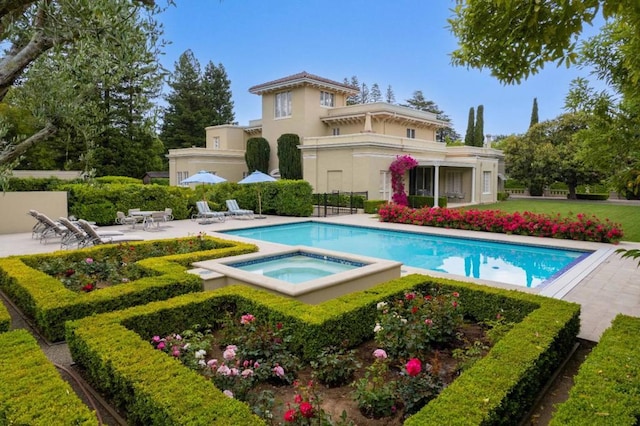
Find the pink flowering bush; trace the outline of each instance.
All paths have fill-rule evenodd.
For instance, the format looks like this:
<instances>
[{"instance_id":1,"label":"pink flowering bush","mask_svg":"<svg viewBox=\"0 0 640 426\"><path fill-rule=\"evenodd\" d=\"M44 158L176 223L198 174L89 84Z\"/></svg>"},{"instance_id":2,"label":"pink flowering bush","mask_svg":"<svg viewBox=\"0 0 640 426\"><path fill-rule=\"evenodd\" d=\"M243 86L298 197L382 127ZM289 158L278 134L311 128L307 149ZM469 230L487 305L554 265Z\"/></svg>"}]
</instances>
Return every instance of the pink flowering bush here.
<instances>
[{"instance_id":1,"label":"pink flowering bush","mask_svg":"<svg viewBox=\"0 0 640 426\"><path fill-rule=\"evenodd\" d=\"M407 171L415 168L419 163L409 155L404 155L402 156L398 156L391 164L389 168L391 175L391 183L393 192L392 199L395 203L402 206L406 206L408 202L407 196L404 189L404 176Z\"/></svg>"},{"instance_id":2,"label":"pink flowering bush","mask_svg":"<svg viewBox=\"0 0 640 426\"><path fill-rule=\"evenodd\" d=\"M377 322L374 328L375 340L391 357L404 359L420 357L431 349L432 344L448 342L454 339L456 331L462 323L463 319L459 304L459 294L455 292L451 294L424 294L417 292L408 292L403 298L388 302L381 302L377 304L378 312Z\"/></svg>"},{"instance_id":3,"label":"pink flowering bush","mask_svg":"<svg viewBox=\"0 0 640 426\"><path fill-rule=\"evenodd\" d=\"M240 320L232 319L224 323L221 338L227 345L235 345L238 349L238 356L244 360L249 360L260 363L260 368L256 369L255 374L261 380L266 380L275 384L291 384L296 377L300 364L298 357L291 352L289 348L291 341L291 337L280 322L274 325L259 322L253 314L245 314L240 317Z\"/></svg>"},{"instance_id":4,"label":"pink flowering bush","mask_svg":"<svg viewBox=\"0 0 640 426\"><path fill-rule=\"evenodd\" d=\"M608 219L602 221L596 217L578 214L573 218L526 212L507 213L499 210L467 210L440 208L430 208L414 209L396 204L386 204L379 207L378 212L380 221L386 222L412 224L422 226L428 226L489 232L554 238L596 242L618 243L622 238L623 233L620 225L612 222Z\"/></svg>"}]
</instances>

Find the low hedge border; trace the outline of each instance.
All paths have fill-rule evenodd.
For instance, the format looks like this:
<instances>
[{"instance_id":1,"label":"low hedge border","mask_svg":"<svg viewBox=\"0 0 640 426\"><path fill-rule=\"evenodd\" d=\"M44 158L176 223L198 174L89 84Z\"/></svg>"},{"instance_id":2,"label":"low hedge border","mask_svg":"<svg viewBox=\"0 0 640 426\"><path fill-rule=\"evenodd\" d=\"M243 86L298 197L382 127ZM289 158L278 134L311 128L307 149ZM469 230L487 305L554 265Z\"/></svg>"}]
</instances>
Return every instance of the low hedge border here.
<instances>
[{"instance_id":1,"label":"low hedge border","mask_svg":"<svg viewBox=\"0 0 640 426\"><path fill-rule=\"evenodd\" d=\"M598 344L583 363L574 379L574 385L570 391L569 399L559 406L550 424L554 426L563 425L601 425L632 426L637 425L640 418L640 351L636 342L640 334L640 319L619 314L614 320L611 327L604 332Z\"/></svg>"},{"instance_id":2,"label":"low hedge border","mask_svg":"<svg viewBox=\"0 0 640 426\"><path fill-rule=\"evenodd\" d=\"M325 346L348 340L353 346L372 338L378 302L392 300L411 290L460 292L461 307L468 317L481 321L495 318L498 313L517 324L487 355L448 387L424 409L406 421L406 425L451 424L481 425L488 424L510 424L529 409L542 386L571 350L579 329L579 305L525 293L418 275L411 275L316 305L307 305L294 300L244 286L229 286L212 292L188 294L171 299L67 323L67 339L74 361L84 368L94 384L128 412L131 424L212 424L262 424L254 418L249 419L249 407L228 400L208 381L156 350L148 343L153 335L164 335L191 328L195 324L207 324L221 318L230 310L241 313L251 313L259 319L282 323L293 333L293 340L303 358L311 359ZM171 386L157 386L170 381Z\"/></svg>"},{"instance_id":3,"label":"low hedge border","mask_svg":"<svg viewBox=\"0 0 640 426\"><path fill-rule=\"evenodd\" d=\"M163 300L186 293L202 291L202 282L199 276L186 273L187 266L193 262L210 259L244 254L257 251L257 246L208 237L204 237L215 241L218 247L211 250L140 260L139 264L157 275L87 293L79 293L69 290L58 280L29 266L56 256L65 256L77 260L105 255L116 249L115 246L101 246L67 252L56 252L44 255L18 256L0 259L0 287L15 304L32 320L43 335L51 341L64 340L64 322L98 313L108 312L146 303L157 300ZM148 244L158 244L150 241L128 244L132 247Z\"/></svg>"},{"instance_id":4,"label":"low hedge border","mask_svg":"<svg viewBox=\"0 0 640 426\"><path fill-rule=\"evenodd\" d=\"M3 349L0 353L0 419L1 425L98 425L96 415L78 397L68 383L64 381L39 347L35 339L25 330L16 330L0 334L0 345Z\"/></svg>"},{"instance_id":5,"label":"low hedge border","mask_svg":"<svg viewBox=\"0 0 640 426\"><path fill-rule=\"evenodd\" d=\"M2 301L0 299L0 333L2 333L10 330L11 324L11 318L10 314Z\"/></svg>"}]
</instances>

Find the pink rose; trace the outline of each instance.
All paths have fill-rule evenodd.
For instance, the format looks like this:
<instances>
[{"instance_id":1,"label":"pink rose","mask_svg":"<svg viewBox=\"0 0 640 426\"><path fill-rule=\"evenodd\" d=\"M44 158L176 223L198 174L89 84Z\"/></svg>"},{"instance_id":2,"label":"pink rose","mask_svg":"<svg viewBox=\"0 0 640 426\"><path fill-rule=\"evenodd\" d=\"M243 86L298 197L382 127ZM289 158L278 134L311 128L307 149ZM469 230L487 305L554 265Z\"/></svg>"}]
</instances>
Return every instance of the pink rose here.
<instances>
[{"instance_id":1,"label":"pink rose","mask_svg":"<svg viewBox=\"0 0 640 426\"><path fill-rule=\"evenodd\" d=\"M377 359L385 359L388 357L386 352L382 349L377 349L373 352L373 356Z\"/></svg>"},{"instance_id":2,"label":"pink rose","mask_svg":"<svg viewBox=\"0 0 640 426\"><path fill-rule=\"evenodd\" d=\"M240 323L242 324L247 324L252 322L255 320L255 316L254 316L250 314L249 314L242 315Z\"/></svg>"},{"instance_id":3,"label":"pink rose","mask_svg":"<svg viewBox=\"0 0 640 426\"><path fill-rule=\"evenodd\" d=\"M276 365L272 370L275 375L279 377L284 377L285 373L283 368L279 365Z\"/></svg>"}]
</instances>

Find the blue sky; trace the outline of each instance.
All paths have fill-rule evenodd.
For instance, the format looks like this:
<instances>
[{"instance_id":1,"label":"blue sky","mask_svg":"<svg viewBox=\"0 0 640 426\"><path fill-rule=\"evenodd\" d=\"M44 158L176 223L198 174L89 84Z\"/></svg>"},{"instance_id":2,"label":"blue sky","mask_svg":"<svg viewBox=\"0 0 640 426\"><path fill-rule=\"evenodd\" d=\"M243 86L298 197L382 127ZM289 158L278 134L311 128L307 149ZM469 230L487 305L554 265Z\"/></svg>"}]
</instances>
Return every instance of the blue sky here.
<instances>
[{"instance_id":1,"label":"blue sky","mask_svg":"<svg viewBox=\"0 0 640 426\"><path fill-rule=\"evenodd\" d=\"M589 77L587 70L558 68L553 64L547 65L543 71L517 86L503 86L487 72L451 66L449 54L456 48L456 40L447 28L447 20L455 3L451 0L255 0L177 0L176 4L158 17L165 29L164 39L171 41L160 61L169 71L173 71L176 60L186 49L191 49L203 68L210 61L223 64L230 80L236 119L241 126L261 116L260 97L248 93L249 87L303 71L338 81L355 75L370 87L376 82L383 92L391 84L398 104L410 98L415 90L422 90L426 98L434 101L451 117L455 129L463 136L466 129L469 108L484 104L484 128L486 134L524 133L528 128L534 96L538 99L540 121L550 119L562 113L563 102L571 80L578 76ZM587 32L592 34L596 30L588 27Z\"/></svg>"}]
</instances>

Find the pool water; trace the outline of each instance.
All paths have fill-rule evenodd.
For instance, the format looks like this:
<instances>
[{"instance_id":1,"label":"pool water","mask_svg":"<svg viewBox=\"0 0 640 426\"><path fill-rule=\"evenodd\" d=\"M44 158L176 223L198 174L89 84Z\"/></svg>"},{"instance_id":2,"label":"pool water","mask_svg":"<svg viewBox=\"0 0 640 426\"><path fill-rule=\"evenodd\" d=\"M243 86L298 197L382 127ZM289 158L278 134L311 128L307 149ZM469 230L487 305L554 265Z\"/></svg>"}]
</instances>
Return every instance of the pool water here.
<instances>
[{"instance_id":1,"label":"pool water","mask_svg":"<svg viewBox=\"0 0 640 426\"><path fill-rule=\"evenodd\" d=\"M289 254L273 256L251 261L227 264L230 266L242 270L296 284L324 277L364 266L364 264L348 261L327 256L316 256L301 252Z\"/></svg>"},{"instance_id":2,"label":"pool water","mask_svg":"<svg viewBox=\"0 0 640 426\"><path fill-rule=\"evenodd\" d=\"M589 252L470 239L437 236L427 234L312 222L303 222L294 224L269 226L237 230L226 231L225 234L282 244L306 246L398 261L408 266L440 272L532 288L538 287L551 281L589 255Z\"/></svg>"}]
</instances>

